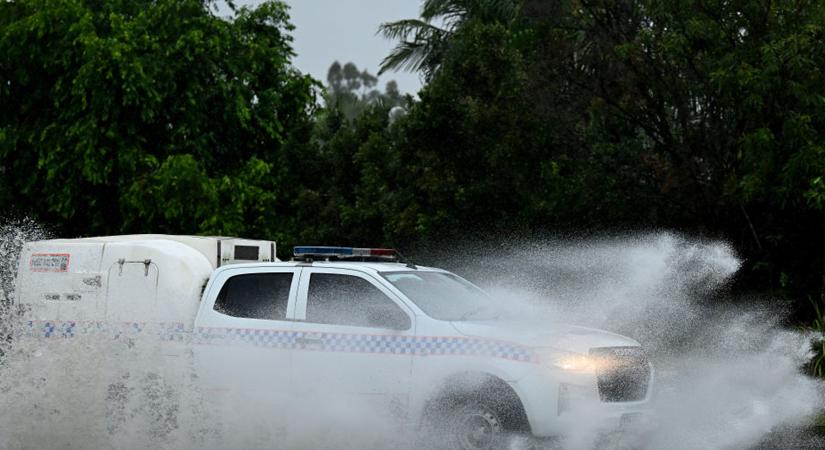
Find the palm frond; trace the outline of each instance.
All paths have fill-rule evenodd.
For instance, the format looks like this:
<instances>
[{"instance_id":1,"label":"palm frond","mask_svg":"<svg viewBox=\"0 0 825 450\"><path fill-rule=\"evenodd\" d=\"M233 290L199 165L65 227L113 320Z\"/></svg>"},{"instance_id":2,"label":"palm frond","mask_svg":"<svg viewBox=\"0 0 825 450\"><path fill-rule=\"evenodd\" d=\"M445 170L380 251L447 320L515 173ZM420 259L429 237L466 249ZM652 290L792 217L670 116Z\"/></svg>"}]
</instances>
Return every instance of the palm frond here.
<instances>
[{"instance_id":1,"label":"palm frond","mask_svg":"<svg viewBox=\"0 0 825 450\"><path fill-rule=\"evenodd\" d=\"M383 24L379 30L385 37L402 41L381 61L379 75L391 70L423 71L429 74L434 68L434 58L437 53L437 49L441 48L449 37L449 31L417 19L411 19Z\"/></svg>"},{"instance_id":2,"label":"palm frond","mask_svg":"<svg viewBox=\"0 0 825 450\"><path fill-rule=\"evenodd\" d=\"M448 21L459 20L466 15L468 8L468 3L472 3L472 0L426 0L422 6L420 16L428 22L437 19L441 19Z\"/></svg>"},{"instance_id":3,"label":"palm frond","mask_svg":"<svg viewBox=\"0 0 825 450\"><path fill-rule=\"evenodd\" d=\"M487 22L511 23L519 16L520 0L425 0L420 13L420 19L408 19L382 24L377 32L390 40L400 41L387 57L382 60L379 75L389 70L399 70L422 71L429 79L440 65L453 32L467 20L476 19ZM433 21L439 21L440 26L435 25Z\"/></svg>"},{"instance_id":4,"label":"palm frond","mask_svg":"<svg viewBox=\"0 0 825 450\"><path fill-rule=\"evenodd\" d=\"M421 14L422 19L429 21L441 19L446 23L454 25L467 19L476 19L486 22L496 22L509 23L516 19L520 12L521 4L520 0L427 0L422 7Z\"/></svg>"},{"instance_id":5,"label":"palm frond","mask_svg":"<svg viewBox=\"0 0 825 450\"><path fill-rule=\"evenodd\" d=\"M381 24L377 32L387 39L394 40L396 39L403 40L409 39L409 36L417 34L423 35L429 33L443 33L447 31L424 21L417 19L405 19L392 22Z\"/></svg>"},{"instance_id":6,"label":"palm frond","mask_svg":"<svg viewBox=\"0 0 825 450\"><path fill-rule=\"evenodd\" d=\"M403 41L394 48L387 57L382 60L378 74L380 75L390 70L400 71L404 70L409 71L418 71L423 69L427 59L427 48L426 44L413 42Z\"/></svg>"}]
</instances>

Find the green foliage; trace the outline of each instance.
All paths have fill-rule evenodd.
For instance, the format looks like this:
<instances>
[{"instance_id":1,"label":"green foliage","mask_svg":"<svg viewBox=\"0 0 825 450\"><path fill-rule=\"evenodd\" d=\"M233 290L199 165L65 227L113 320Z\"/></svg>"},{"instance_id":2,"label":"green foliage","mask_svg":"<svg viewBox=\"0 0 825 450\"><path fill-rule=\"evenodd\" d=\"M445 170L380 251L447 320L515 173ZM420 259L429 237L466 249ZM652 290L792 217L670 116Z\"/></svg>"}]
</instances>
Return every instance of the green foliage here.
<instances>
[{"instance_id":1,"label":"green foliage","mask_svg":"<svg viewBox=\"0 0 825 450\"><path fill-rule=\"evenodd\" d=\"M383 35L400 42L383 67L420 70L428 81L417 102L381 154L371 155L383 178L362 179L373 202L381 205L385 239L418 241L445 237L445 233L586 230L668 227L730 239L747 260L740 283L798 298L823 290L825 175L825 101L825 49L822 45L825 4L813 1L769 3L748 0L721 2L633 0L629 1L549 2L525 0L501 11L489 6L508 2L426 1L421 18L385 24Z\"/></svg>"},{"instance_id":2,"label":"green foliage","mask_svg":"<svg viewBox=\"0 0 825 450\"><path fill-rule=\"evenodd\" d=\"M519 3L515 0L424 0L420 19L406 19L382 24L378 31L387 39L401 41L382 62L379 74L392 70L401 70L422 71L427 79L431 79L445 58L456 31L470 21L494 22L498 21L508 23L516 19L519 11ZM439 22L439 26L432 23Z\"/></svg>"},{"instance_id":3,"label":"green foliage","mask_svg":"<svg viewBox=\"0 0 825 450\"><path fill-rule=\"evenodd\" d=\"M812 340L811 347L812 357L808 368L811 375L821 378L825 378L825 316L818 302L810 300L813 310L813 320L810 326L806 327L806 330L815 334L817 336Z\"/></svg>"},{"instance_id":4,"label":"green foliage","mask_svg":"<svg viewBox=\"0 0 825 450\"><path fill-rule=\"evenodd\" d=\"M60 223L66 233L100 234L151 229L196 232L262 232L261 217L247 224L243 221L271 204L271 182L265 174L284 155L284 146L295 137L301 143L312 126L308 117L314 104L312 80L292 70L288 15L284 3L267 2L254 9L239 8L231 22L212 15L210 2L195 0L119 1L22 0L0 4L0 104L0 165L5 169L4 188L14 193L17 209L48 222Z\"/></svg>"},{"instance_id":5,"label":"green foliage","mask_svg":"<svg viewBox=\"0 0 825 450\"><path fill-rule=\"evenodd\" d=\"M821 435L825 429L825 412L821 412L816 418L815 421L814 426L818 428L817 432Z\"/></svg>"},{"instance_id":6,"label":"green foliage","mask_svg":"<svg viewBox=\"0 0 825 450\"><path fill-rule=\"evenodd\" d=\"M327 111L340 111L350 122L365 112L371 105L378 104L389 108L403 104L404 100L399 91L396 81L387 82L383 93L374 88L378 82L378 78L366 70L360 71L354 63L350 62L343 66L336 60L328 70L326 91L324 98ZM324 114L323 110L320 115Z\"/></svg>"},{"instance_id":7,"label":"green foliage","mask_svg":"<svg viewBox=\"0 0 825 450\"><path fill-rule=\"evenodd\" d=\"M618 132L634 131L619 119L594 104L594 94L579 90L571 95L570 74L544 64L558 64L560 57L543 58L539 31L517 15L521 8L511 4L510 13L483 13L458 5L449 20L448 50L438 56L438 62L422 69L430 81L420 94L421 101L415 105L383 151L363 160L372 173L380 167L383 179L364 180L373 203L380 204L386 241L434 241L450 235L483 235L547 229L620 225L617 221L638 219L634 207L647 201L655 191L651 184L638 186L651 177L637 170L643 149L634 135L617 137ZM610 201L626 201L628 213ZM604 130L605 125L615 126L616 130Z\"/></svg>"},{"instance_id":8,"label":"green foliage","mask_svg":"<svg viewBox=\"0 0 825 450\"><path fill-rule=\"evenodd\" d=\"M811 375L821 378L825 378L825 340L817 340L812 343L812 350L814 354L809 364L809 368Z\"/></svg>"},{"instance_id":9,"label":"green foliage","mask_svg":"<svg viewBox=\"0 0 825 450\"><path fill-rule=\"evenodd\" d=\"M51 225L62 235L150 231L247 235L278 239L283 249L294 243L416 246L460 236L628 229L664 227L731 240L746 262L738 283L798 298L821 295L825 265L825 48L825 2L804 0L795 2L662 0L548 2L543 0L425 0L420 17L384 24L379 31L398 43L381 68L419 70L428 82L416 99L401 96L392 84L380 93L376 77L350 63L331 66L321 106L314 95L321 85L291 68L290 26L285 5L273 0L253 9L238 9L232 21L214 17L212 2L193 0L20 0L0 5L0 201Z\"/></svg>"}]
</instances>

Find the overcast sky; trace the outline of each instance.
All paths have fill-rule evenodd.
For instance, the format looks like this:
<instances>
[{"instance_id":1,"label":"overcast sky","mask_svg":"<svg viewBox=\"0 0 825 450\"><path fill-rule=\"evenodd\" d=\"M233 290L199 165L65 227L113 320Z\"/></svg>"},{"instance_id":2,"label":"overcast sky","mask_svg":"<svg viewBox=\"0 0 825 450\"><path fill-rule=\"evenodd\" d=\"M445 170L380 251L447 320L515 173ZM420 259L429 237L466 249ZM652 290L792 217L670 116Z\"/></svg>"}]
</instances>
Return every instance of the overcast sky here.
<instances>
[{"instance_id":1,"label":"overcast sky","mask_svg":"<svg viewBox=\"0 0 825 450\"><path fill-rule=\"evenodd\" d=\"M377 35L376 31L381 23L399 19L418 17L421 2L417 0L285 0L290 6L291 21L297 27L293 33L295 50L297 54L294 63L300 71L308 73L325 83L328 67L336 60L342 63L353 62L362 70L366 68L371 74L376 74L381 60L388 54L394 44ZM421 86L421 82L417 74L406 72L389 72L381 77L380 84L382 89L386 82L393 79L397 81L401 92L415 94ZM261 0L239 0L236 4L255 5L261 3Z\"/></svg>"}]
</instances>

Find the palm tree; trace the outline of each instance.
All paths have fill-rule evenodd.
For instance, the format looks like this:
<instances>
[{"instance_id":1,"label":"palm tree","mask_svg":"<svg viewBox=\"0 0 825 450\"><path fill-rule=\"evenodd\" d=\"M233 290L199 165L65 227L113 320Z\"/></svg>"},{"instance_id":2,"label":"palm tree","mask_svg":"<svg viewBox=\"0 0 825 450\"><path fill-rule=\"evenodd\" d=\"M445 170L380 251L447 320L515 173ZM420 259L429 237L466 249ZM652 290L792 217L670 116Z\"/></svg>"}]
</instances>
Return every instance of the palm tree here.
<instances>
[{"instance_id":1,"label":"palm tree","mask_svg":"<svg viewBox=\"0 0 825 450\"><path fill-rule=\"evenodd\" d=\"M509 24L518 17L520 1L516 0L424 0L419 19L407 19L381 24L378 32L388 39L401 41L382 62L378 75L390 70L422 71L426 79L430 79L440 66L453 33L469 20L478 20L484 22L500 22Z\"/></svg>"}]
</instances>

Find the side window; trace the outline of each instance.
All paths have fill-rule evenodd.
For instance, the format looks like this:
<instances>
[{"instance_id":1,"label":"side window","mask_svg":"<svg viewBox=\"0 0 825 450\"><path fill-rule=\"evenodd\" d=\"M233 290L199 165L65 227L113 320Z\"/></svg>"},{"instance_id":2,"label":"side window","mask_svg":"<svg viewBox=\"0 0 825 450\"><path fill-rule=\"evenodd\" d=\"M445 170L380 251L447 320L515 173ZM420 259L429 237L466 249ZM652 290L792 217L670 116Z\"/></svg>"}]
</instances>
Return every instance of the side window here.
<instances>
[{"instance_id":1,"label":"side window","mask_svg":"<svg viewBox=\"0 0 825 450\"><path fill-rule=\"evenodd\" d=\"M311 322L329 324L383 328L403 330L410 328L410 318L396 304L377 288L366 280L355 276L332 274L314 273L310 275L306 312L306 321Z\"/></svg>"},{"instance_id":2,"label":"side window","mask_svg":"<svg viewBox=\"0 0 825 450\"><path fill-rule=\"evenodd\" d=\"M285 320L287 307L293 273L254 273L234 276L228 279L222 288L216 300L214 309L220 313L235 317L271 320Z\"/></svg>"}]
</instances>

